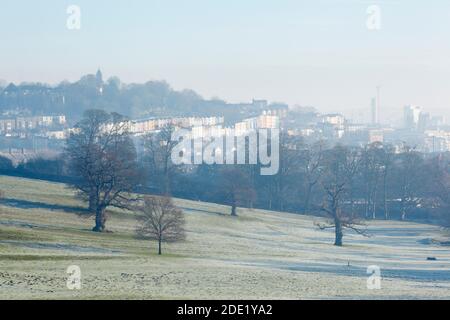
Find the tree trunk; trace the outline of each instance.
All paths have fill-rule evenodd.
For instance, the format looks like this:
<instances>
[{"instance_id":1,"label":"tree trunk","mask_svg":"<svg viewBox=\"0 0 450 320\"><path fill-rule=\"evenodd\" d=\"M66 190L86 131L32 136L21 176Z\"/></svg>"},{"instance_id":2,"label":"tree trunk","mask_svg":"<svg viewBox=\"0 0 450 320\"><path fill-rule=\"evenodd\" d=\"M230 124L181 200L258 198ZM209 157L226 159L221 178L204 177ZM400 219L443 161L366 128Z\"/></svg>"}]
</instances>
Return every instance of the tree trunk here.
<instances>
[{"instance_id":1,"label":"tree trunk","mask_svg":"<svg viewBox=\"0 0 450 320\"><path fill-rule=\"evenodd\" d=\"M376 213L378 198L378 187L379 181L378 183L378 178L376 178L373 189L373 196L372 219L375 220L376 218Z\"/></svg>"},{"instance_id":2,"label":"tree trunk","mask_svg":"<svg viewBox=\"0 0 450 320\"><path fill-rule=\"evenodd\" d=\"M370 189L369 185L367 183L366 190L365 213L365 218L367 219L369 216L369 209L371 204L371 200Z\"/></svg>"},{"instance_id":3,"label":"tree trunk","mask_svg":"<svg viewBox=\"0 0 450 320\"><path fill-rule=\"evenodd\" d=\"M89 195L89 210L91 213L95 213L96 211L96 196L94 194L90 194L92 195Z\"/></svg>"},{"instance_id":4,"label":"tree trunk","mask_svg":"<svg viewBox=\"0 0 450 320\"><path fill-rule=\"evenodd\" d=\"M353 183L351 180L349 189L350 191L350 215L352 219L355 217L354 202L355 204L354 195L354 190Z\"/></svg>"},{"instance_id":5,"label":"tree trunk","mask_svg":"<svg viewBox=\"0 0 450 320\"><path fill-rule=\"evenodd\" d=\"M236 204L232 204L231 212L231 216L237 216L237 211Z\"/></svg>"},{"instance_id":6,"label":"tree trunk","mask_svg":"<svg viewBox=\"0 0 450 320\"><path fill-rule=\"evenodd\" d=\"M165 196L169 196L170 194L170 179L168 175L169 174L166 174L164 180L164 190Z\"/></svg>"},{"instance_id":7,"label":"tree trunk","mask_svg":"<svg viewBox=\"0 0 450 320\"><path fill-rule=\"evenodd\" d=\"M342 226L340 221L339 219L335 219L335 246L342 246L342 242L343 236Z\"/></svg>"},{"instance_id":8,"label":"tree trunk","mask_svg":"<svg viewBox=\"0 0 450 320\"><path fill-rule=\"evenodd\" d=\"M402 208L401 215L401 220L404 221L406 220L406 214L407 216L406 212L406 209L404 208Z\"/></svg>"},{"instance_id":9,"label":"tree trunk","mask_svg":"<svg viewBox=\"0 0 450 320\"><path fill-rule=\"evenodd\" d=\"M281 190L281 183L280 179L277 179L276 190L276 194L278 201L278 207L279 211L283 211L283 196Z\"/></svg>"},{"instance_id":10,"label":"tree trunk","mask_svg":"<svg viewBox=\"0 0 450 320\"><path fill-rule=\"evenodd\" d=\"M387 180L386 173L384 177L383 188L383 197L384 211L385 219L388 220L389 218L389 211L387 199Z\"/></svg>"},{"instance_id":11,"label":"tree trunk","mask_svg":"<svg viewBox=\"0 0 450 320\"><path fill-rule=\"evenodd\" d=\"M158 255L161 255L162 253L162 248L161 250L162 245L162 241L160 238L158 241Z\"/></svg>"},{"instance_id":12,"label":"tree trunk","mask_svg":"<svg viewBox=\"0 0 450 320\"><path fill-rule=\"evenodd\" d=\"M401 201L401 219L402 221L406 220L407 213L406 202L407 201L405 197L403 197Z\"/></svg>"},{"instance_id":13,"label":"tree trunk","mask_svg":"<svg viewBox=\"0 0 450 320\"><path fill-rule=\"evenodd\" d=\"M375 187L373 198L372 209L372 219L374 220L376 219L376 215L377 199L377 187Z\"/></svg>"},{"instance_id":14,"label":"tree trunk","mask_svg":"<svg viewBox=\"0 0 450 320\"><path fill-rule=\"evenodd\" d=\"M92 231L97 232L101 232L105 231L105 224L106 220L104 210L103 208L97 208L96 210L95 225Z\"/></svg>"},{"instance_id":15,"label":"tree trunk","mask_svg":"<svg viewBox=\"0 0 450 320\"><path fill-rule=\"evenodd\" d=\"M408 191L407 182L404 182L403 191L403 195L401 199L401 220L406 220L407 211ZM406 180L406 175L405 178Z\"/></svg>"}]
</instances>

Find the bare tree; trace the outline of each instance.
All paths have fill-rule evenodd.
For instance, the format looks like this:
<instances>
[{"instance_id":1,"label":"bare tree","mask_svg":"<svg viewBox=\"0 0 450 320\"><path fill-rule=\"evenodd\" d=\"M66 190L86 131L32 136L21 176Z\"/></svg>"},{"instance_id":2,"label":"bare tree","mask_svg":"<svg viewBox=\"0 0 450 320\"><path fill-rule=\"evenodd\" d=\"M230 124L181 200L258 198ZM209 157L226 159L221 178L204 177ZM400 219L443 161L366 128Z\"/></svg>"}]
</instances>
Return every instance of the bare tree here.
<instances>
[{"instance_id":1,"label":"bare tree","mask_svg":"<svg viewBox=\"0 0 450 320\"><path fill-rule=\"evenodd\" d=\"M314 190L318 184L322 175L322 166L324 147L324 141L319 141L311 145L306 145L301 152L302 155L300 163L305 177L305 185L304 209L307 214L310 209L311 205L311 199Z\"/></svg>"},{"instance_id":2,"label":"bare tree","mask_svg":"<svg viewBox=\"0 0 450 320\"><path fill-rule=\"evenodd\" d=\"M255 197L255 193L250 183L248 175L242 170L236 166L232 168L226 168L221 171L222 178L221 193L226 203L231 206L231 216L237 216L237 207L246 203L248 203Z\"/></svg>"},{"instance_id":3,"label":"bare tree","mask_svg":"<svg viewBox=\"0 0 450 320\"><path fill-rule=\"evenodd\" d=\"M349 200L350 214L351 219L355 219L355 178L361 166L362 159L361 155L360 150L355 148L356 149L349 149L348 152L346 163L344 167L344 173L347 178L347 192Z\"/></svg>"},{"instance_id":4,"label":"bare tree","mask_svg":"<svg viewBox=\"0 0 450 320\"><path fill-rule=\"evenodd\" d=\"M156 240L158 243L158 254L162 255L162 243L167 242L175 242L184 240L186 236L184 227L185 223L183 212L173 204L172 199L169 197L145 196L143 201L143 205L139 208L141 215L139 218L141 225L138 227L137 232L138 236L144 239Z\"/></svg>"},{"instance_id":5,"label":"bare tree","mask_svg":"<svg viewBox=\"0 0 450 320\"><path fill-rule=\"evenodd\" d=\"M147 162L149 163L151 171L155 180L159 179L162 183L161 190L163 194L168 195L170 194L170 187L171 175L174 167L171 162L171 152L178 142L173 140L174 127L170 125L164 127L157 133L150 134L145 137L144 144L147 156Z\"/></svg>"},{"instance_id":6,"label":"bare tree","mask_svg":"<svg viewBox=\"0 0 450 320\"><path fill-rule=\"evenodd\" d=\"M137 171L137 157L135 147L128 133L128 122L121 116L114 113L110 114L100 110L89 110L84 113L84 118L76 125L75 130L67 140L66 153L69 166L77 180L73 185L81 198L89 202L89 208L95 215L95 225L92 231L99 232L105 231L106 215L106 209L110 206L122 208L127 208L129 201L133 199L130 195L139 180L139 175Z\"/></svg>"},{"instance_id":7,"label":"bare tree","mask_svg":"<svg viewBox=\"0 0 450 320\"><path fill-rule=\"evenodd\" d=\"M260 177L261 183L264 189L265 199L267 200L269 209L277 208L276 209L284 212L287 202L298 195L298 187L297 189L298 176L294 176L299 173L299 164L301 161L301 154L303 147L303 140L298 137L290 136L285 132L281 132L280 140L279 161L279 170L276 175Z\"/></svg>"},{"instance_id":8,"label":"bare tree","mask_svg":"<svg viewBox=\"0 0 450 320\"><path fill-rule=\"evenodd\" d=\"M344 210L344 201L346 198L350 184L350 178L356 174L357 167L356 165L359 161L359 157L358 153L349 151L349 149L342 146L338 146L328 151L325 157L324 174L321 179L321 183L325 193L325 201L322 210L331 219L325 224L317 224L320 229L335 228L335 246L342 246L343 232L345 228L351 229L360 234L366 234L364 230L359 228L362 224L353 216Z\"/></svg>"},{"instance_id":9,"label":"bare tree","mask_svg":"<svg viewBox=\"0 0 450 320\"><path fill-rule=\"evenodd\" d=\"M382 153L383 151L382 144L377 142L369 145L364 149L362 159L362 174L364 178L365 184L366 197L365 202L365 217L368 218L376 219L376 211L378 199L379 186L382 175L383 170Z\"/></svg>"},{"instance_id":10,"label":"bare tree","mask_svg":"<svg viewBox=\"0 0 450 320\"><path fill-rule=\"evenodd\" d=\"M383 182L383 204L384 216L387 221L390 217L388 201L389 184L388 179L391 173L391 169L393 164L393 156L394 152L392 146L384 145L382 151L381 157Z\"/></svg>"},{"instance_id":11,"label":"bare tree","mask_svg":"<svg viewBox=\"0 0 450 320\"><path fill-rule=\"evenodd\" d=\"M438 210L438 217L442 226L446 228L450 228L450 214L449 216L450 208L450 165L448 155L446 156L441 154L430 162L427 172L429 172L431 176L430 191L432 196L437 197L438 200L435 206Z\"/></svg>"},{"instance_id":12,"label":"bare tree","mask_svg":"<svg viewBox=\"0 0 450 320\"><path fill-rule=\"evenodd\" d=\"M398 176L401 209L401 220L406 220L408 212L416 208L421 204L420 191L423 181L423 156L413 148L408 146L404 146L404 151L399 156L400 163L396 169Z\"/></svg>"}]
</instances>

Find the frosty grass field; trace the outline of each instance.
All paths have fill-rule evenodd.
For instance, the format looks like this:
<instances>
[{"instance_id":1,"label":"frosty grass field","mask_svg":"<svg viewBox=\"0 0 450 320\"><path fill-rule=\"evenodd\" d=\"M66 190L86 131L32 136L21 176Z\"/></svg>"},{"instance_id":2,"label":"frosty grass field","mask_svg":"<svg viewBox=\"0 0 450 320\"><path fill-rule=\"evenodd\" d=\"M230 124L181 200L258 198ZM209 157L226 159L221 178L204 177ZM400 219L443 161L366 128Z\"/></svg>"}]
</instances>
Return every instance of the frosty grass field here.
<instances>
[{"instance_id":1,"label":"frosty grass field","mask_svg":"<svg viewBox=\"0 0 450 320\"><path fill-rule=\"evenodd\" d=\"M113 233L97 234L90 231L93 223L92 217L81 217L77 214L82 210L83 204L74 198L72 191L62 184L0 176L0 188L6 194L0 205L0 299L259 299L390 299L431 298L448 299L450 295L450 248L432 243L431 239L443 239L444 235L438 227L423 224L380 221L369 223L370 239L354 234L345 234L343 248L333 247L333 231L320 231L314 225L315 217L259 210L240 209L238 218L229 217L229 207L213 204L176 199L176 204L185 210L187 223L187 241L163 246L163 256L156 255L156 243L136 239L134 233L136 222L132 212L112 211L106 227ZM71 265L78 265L81 269L82 286L80 290L69 290L66 285L68 275L65 270ZM367 290L367 268L370 264L381 267L381 290ZM437 261L426 261L429 256L436 257Z\"/></svg>"}]
</instances>

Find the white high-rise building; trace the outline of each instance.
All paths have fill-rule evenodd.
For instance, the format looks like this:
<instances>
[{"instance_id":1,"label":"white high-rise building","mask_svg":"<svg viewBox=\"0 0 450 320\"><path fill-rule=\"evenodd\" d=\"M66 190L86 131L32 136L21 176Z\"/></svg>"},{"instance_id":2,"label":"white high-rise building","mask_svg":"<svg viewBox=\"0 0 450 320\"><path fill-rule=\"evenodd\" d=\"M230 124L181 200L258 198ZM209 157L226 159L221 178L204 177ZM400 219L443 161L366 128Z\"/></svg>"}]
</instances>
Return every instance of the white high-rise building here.
<instances>
[{"instance_id":1,"label":"white high-rise building","mask_svg":"<svg viewBox=\"0 0 450 320\"><path fill-rule=\"evenodd\" d=\"M404 109L404 122L405 128L414 129L416 129L418 125L420 117L421 112L421 107L412 105L406 105Z\"/></svg>"},{"instance_id":2,"label":"white high-rise building","mask_svg":"<svg viewBox=\"0 0 450 320\"><path fill-rule=\"evenodd\" d=\"M376 97L373 97L371 103L371 121L372 125L376 125L379 124L379 120L380 100L380 86L378 86L377 89L377 93Z\"/></svg>"}]
</instances>

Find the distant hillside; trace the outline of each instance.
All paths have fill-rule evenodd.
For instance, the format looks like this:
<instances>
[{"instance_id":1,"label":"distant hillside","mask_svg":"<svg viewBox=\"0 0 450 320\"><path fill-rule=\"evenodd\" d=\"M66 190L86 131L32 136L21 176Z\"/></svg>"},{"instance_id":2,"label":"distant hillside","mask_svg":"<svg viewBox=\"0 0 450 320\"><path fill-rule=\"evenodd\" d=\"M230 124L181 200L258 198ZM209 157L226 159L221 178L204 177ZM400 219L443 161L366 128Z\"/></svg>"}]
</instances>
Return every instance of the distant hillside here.
<instances>
[{"instance_id":1,"label":"distant hillside","mask_svg":"<svg viewBox=\"0 0 450 320\"><path fill-rule=\"evenodd\" d=\"M81 116L84 110L92 108L98 108L120 113L133 118L153 116L172 116L187 115L198 116L219 115L224 116L227 122L232 122L250 116L259 114L266 105L259 103L237 104L230 104L218 99L206 100L192 90L175 91L165 81L152 81L142 84L124 84L118 78L114 77L104 81L102 74L99 70L96 75L92 74L83 76L79 81L73 83L63 82L56 86L38 83L24 83L19 85L3 83L0 87L0 113L4 116L16 114L66 114L69 119L76 120ZM285 105L271 105L271 108L285 107Z\"/></svg>"}]
</instances>

